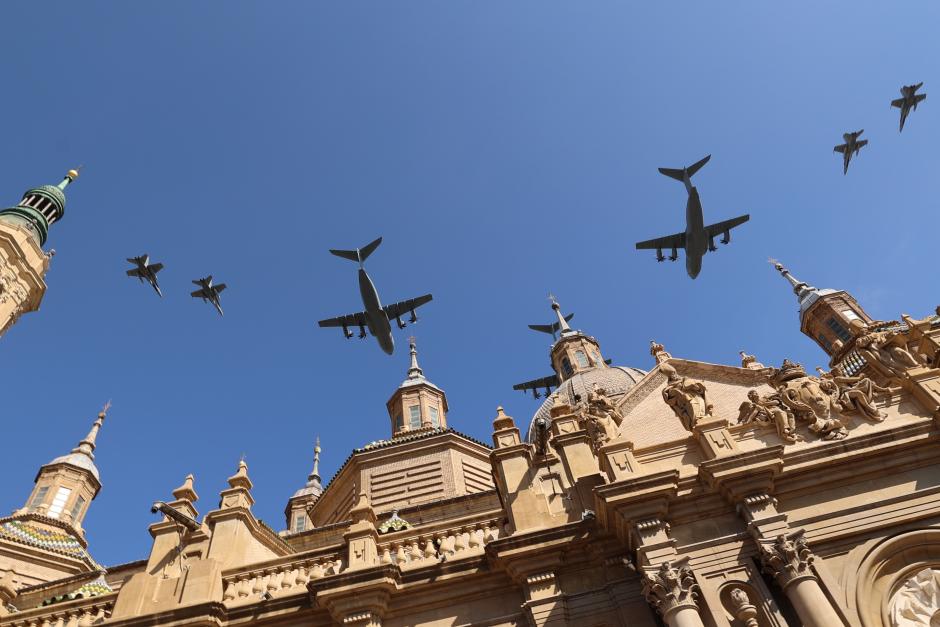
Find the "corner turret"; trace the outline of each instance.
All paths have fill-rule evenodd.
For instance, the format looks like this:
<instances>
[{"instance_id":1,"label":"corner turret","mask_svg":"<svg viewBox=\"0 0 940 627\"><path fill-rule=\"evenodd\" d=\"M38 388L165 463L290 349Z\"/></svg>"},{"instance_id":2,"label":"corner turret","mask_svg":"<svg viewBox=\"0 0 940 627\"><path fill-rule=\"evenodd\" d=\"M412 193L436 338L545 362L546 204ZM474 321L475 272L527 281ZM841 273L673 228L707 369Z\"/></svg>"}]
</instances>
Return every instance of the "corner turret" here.
<instances>
[{"instance_id":1,"label":"corner turret","mask_svg":"<svg viewBox=\"0 0 940 627\"><path fill-rule=\"evenodd\" d=\"M398 388L386 404L390 419L393 437L424 429L439 428L443 429L447 427L447 413L448 409L446 396L442 390L427 379L418 363L415 337L409 338L411 363L406 379Z\"/></svg>"}]
</instances>

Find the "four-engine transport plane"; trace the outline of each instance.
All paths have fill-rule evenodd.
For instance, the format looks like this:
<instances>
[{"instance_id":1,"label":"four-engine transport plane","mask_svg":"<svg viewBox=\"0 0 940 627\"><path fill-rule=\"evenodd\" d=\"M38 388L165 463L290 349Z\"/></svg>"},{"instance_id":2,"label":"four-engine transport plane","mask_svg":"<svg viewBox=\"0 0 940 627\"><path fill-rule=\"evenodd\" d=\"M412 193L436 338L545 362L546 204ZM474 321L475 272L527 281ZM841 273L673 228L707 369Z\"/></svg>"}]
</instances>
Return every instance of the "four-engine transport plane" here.
<instances>
[{"instance_id":1,"label":"four-engine transport plane","mask_svg":"<svg viewBox=\"0 0 940 627\"><path fill-rule=\"evenodd\" d=\"M394 352L394 342L389 321L396 320L399 329L405 328L406 323L401 321L401 316L410 312L410 322L415 323L418 319L414 310L432 300L432 295L428 294L382 307L376 288L362 265L369 256L382 242L381 236L363 248L354 250L330 250L331 254L360 263L358 273L360 294L365 310L355 313L318 321L319 327L342 327L346 339L353 337L354 333L349 330L349 326L359 326L359 339L367 337L366 329L375 337L384 352L390 355Z\"/></svg>"},{"instance_id":2,"label":"four-engine transport plane","mask_svg":"<svg viewBox=\"0 0 940 627\"><path fill-rule=\"evenodd\" d=\"M843 153L844 167L844 174L846 174L853 154L857 156L862 147L868 144L868 140L858 140L864 129L858 131L843 134L844 144L835 146L833 151Z\"/></svg>"},{"instance_id":3,"label":"four-engine transport plane","mask_svg":"<svg viewBox=\"0 0 940 627\"><path fill-rule=\"evenodd\" d=\"M657 253L656 260L661 262L666 259L662 252L665 247L671 249L669 260L675 262L678 258L678 248L684 248L686 252L686 267L689 277L695 279L700 274L702 258L708 251L717 251L713 238L722 233L721 243L726 244L730 242L730 230L748 221L749 215L744 215L711 225L705 226L703 220L702 209L698 192L691 182L691 177L709 161L711 155L707 156L689 167L681 169L659 168L660 173L680 181L685 185L688 195L686 210L686 228L684 232L637 243L635 249L656 249Z\"/></svg>"},{"instance_id":4,"label":"four-engine transport plane","mask_svg":"<svg viewBox=\"0 0 940 627\"><path fill-rule=\"evenodd\" d=\"M162 299L162 293L159 287L157 279L157 273L163 269L164 265L160 263L149 264L149 254L142 255L127 259L128 262L135 265L136 267L125 272L129 276L139 278L141 283L146 279Z\"/></svg>"},{"instance_id":5,"label":"four-engine transport plane","mask_svg":"<svg viewBox=\"0 0 940 627\"><path fill-rule=\"evenodd\" d=\"M191 296L197 298L201 298L206 302L212 303L220 314L224 316L220 303L220 299L219 294L227 288L226 284L213 285L213 275L209 275L203 278L191 281L194 284L200 286L199 290L191 292Z\"/></svg>"},{"instance_id":6,"label":"four-engine transport plane","mask_svg":"<svg viewBox=\"0 0 940 627\"><path fill-rule=\"evenodd\" d=\"M918 103L926 99L926 94L916 94L916 91L923 85L923 81L914 85L902 86L900 90L902 98L891 101L891 106L901 109L899 132L903 131L904 124L907 117L910 112L916 110Z\"/></svg>"}]
</instances>

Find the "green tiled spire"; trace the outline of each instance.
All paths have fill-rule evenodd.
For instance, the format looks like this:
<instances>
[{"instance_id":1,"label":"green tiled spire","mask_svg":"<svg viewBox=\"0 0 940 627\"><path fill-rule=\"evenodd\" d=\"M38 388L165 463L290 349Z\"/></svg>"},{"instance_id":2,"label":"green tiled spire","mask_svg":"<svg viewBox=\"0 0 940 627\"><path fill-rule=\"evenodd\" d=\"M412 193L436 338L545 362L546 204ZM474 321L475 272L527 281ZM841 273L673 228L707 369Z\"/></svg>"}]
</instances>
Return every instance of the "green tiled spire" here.
<instances>
[{"instance_id":1,"label":"green tiled spire","mask_svg":"<svg viewBox=\"0 0 940 627\"><path fill-rule=\"evenodd\" d=\"M58 185L43 185L26 191L19 203L12 207L0 210L0 222L6 222L24 228L30 232L40 245L44 245L48 236L50 226L64 216L66 201L64 190L73 181L78 177L78 170L70 170Z\"/></svg>"}]
</instances>

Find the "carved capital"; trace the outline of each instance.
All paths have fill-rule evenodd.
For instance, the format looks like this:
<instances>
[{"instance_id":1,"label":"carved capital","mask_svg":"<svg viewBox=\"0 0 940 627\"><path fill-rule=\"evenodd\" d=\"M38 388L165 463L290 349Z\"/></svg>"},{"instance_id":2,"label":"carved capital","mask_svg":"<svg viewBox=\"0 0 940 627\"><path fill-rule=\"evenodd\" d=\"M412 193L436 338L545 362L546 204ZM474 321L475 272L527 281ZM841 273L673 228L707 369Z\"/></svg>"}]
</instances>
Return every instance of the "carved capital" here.
<instances>
[{"instance_id":1,"label":"carved capital","mask_svg":"<svg viewBox=\"0 0 940 627\"><path fill-rule=\"evenodd\" d=\"M656 569L643 570L643 593L648 603L667 621L669 615L682 608L689 608L698 609L697 602L699 594L699 589L691 569L686 565L665 561Z\"/></svg>"},{"instance_id":2,"label":"carved capital","mask_svg":"<svg viewBox=\"0 0 940 627\"><path fill-rule=\"evenodd\" d=\"M776 539L769 543L759 543L761 560L765 571L772 575L779 585L785 589L794 582L815 577L811 567L814 557L800 531L789 535L779 534Z\"/></svg>"}]
</instances>

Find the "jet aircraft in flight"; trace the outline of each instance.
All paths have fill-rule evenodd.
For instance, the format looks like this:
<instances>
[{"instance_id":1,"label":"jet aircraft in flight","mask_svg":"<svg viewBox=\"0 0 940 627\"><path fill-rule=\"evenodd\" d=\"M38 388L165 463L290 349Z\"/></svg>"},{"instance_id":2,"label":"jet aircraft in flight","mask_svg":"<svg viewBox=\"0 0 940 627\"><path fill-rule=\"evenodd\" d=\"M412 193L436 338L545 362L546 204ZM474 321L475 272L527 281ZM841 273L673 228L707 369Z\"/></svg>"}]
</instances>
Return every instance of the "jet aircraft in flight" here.
<instances>
[{"instance_id":1,"label":"jet aircraft in flight","mask_svg":"<svg viewBox=\"0 0 940 627\"><path fill-rule=\"evenodd\" d=\"M381 243L383 239L380 237L363 248L354 250L345 250L331 249L330 254L359 263L358 275L360 294L365 310L358 312L319 321L319 327L342 327L346 339L353 337L354 333L349 330L349 326L359 326L359 339L367 337L367 332L374 336L385 353L391 355L394 350L394 342L389 321L395 319L399 329L405 328L406 323L401 320L401 316L410 312L410 322L415 323L418 319L414 310L432 300L432 295L428 294L386 306L382 306L377 290L364 268L364 262Z\"/></svg>"},{"instance_id":2,"label":"jet aircraft in flight","mask_svg":"<svg viewBox=\"0 0 940 627\"><path fill-rule=\"evenodd\" d=\"M659 168L660 173L680 181L685 185L688 195L686 210L686 231L679 233L637 243L635 249L656 249L657 253L656 258L658 262L664 261L663 248L671 248L671 254L668 259L675 262L678 258L678 248L684 248L686 252L686 267L689 277L695 279L701 271L702 257L709 251L717 251L713 238L722 233L721 243L726 244L730 242L730 230L748 221L749 215L744 215L711 225L705 226L703 220L702 209L698 192L691 182L691 177L709 161L711 155L707 156L689 167L681 169Z\"/></svg>"},{"instance_id":3,"label":"jet aircraft in flight","mask_svg":"<svg viewBox=\"0 0 940 627\"><path fill-rule=\"evenodd\" d=\"M191 292L191 296L197 298L201 298L206 302L212 303L219 313L224 316L220 303L220 298L219 294L227 288L226 284L213 285L213 275L209 275L203 278L191 281L194 284L200 286L200 289Z\"/></svg>"},{"instance_id":4,"label":"jet aircraft in flight","mask_svg":"<svg viewBox=\"0 0 940 627\"><path fill-rule=\"evenodd\" d=\"M902 98L891 101L891 106L901 109L899 132L903 131L905 121L910 112L916 110L918 104L926 99L926 94L916 94L916 91L923 85L923 81L914 85L902 86L900 90Z\"/></svg>"},{"instance_id":5,"label":"jet aircraft in flight","mask_svg":"<svg viewBox=\"0 0 940 627\"><path fill-rule=\"evenodd\" d=\"M125 272L129 276L139 278L141 283L146 279L160 297L162 298L162 293L159 287L157 279L157 274L163 269L164 265L160 263L149 264L149 254L142 255L127 259L128 262L135 265L136 267Z\"/></svg>"},{"instance_id":6,"label":"jet aircraft in flight","mask_svg":"<svg viewBox=\"0 0 940 627\"><path fill-rule=\"evenodd\" d=\"M844 162L844 174L846 174L853 154L857 156L862 147L868 144L868 140L858 140L859 136L864 132L864 129L858 131L849 133L844 133L843 136L845 143L834 147L834 151L842 153Z\"/></svg>"}]
</instances>

